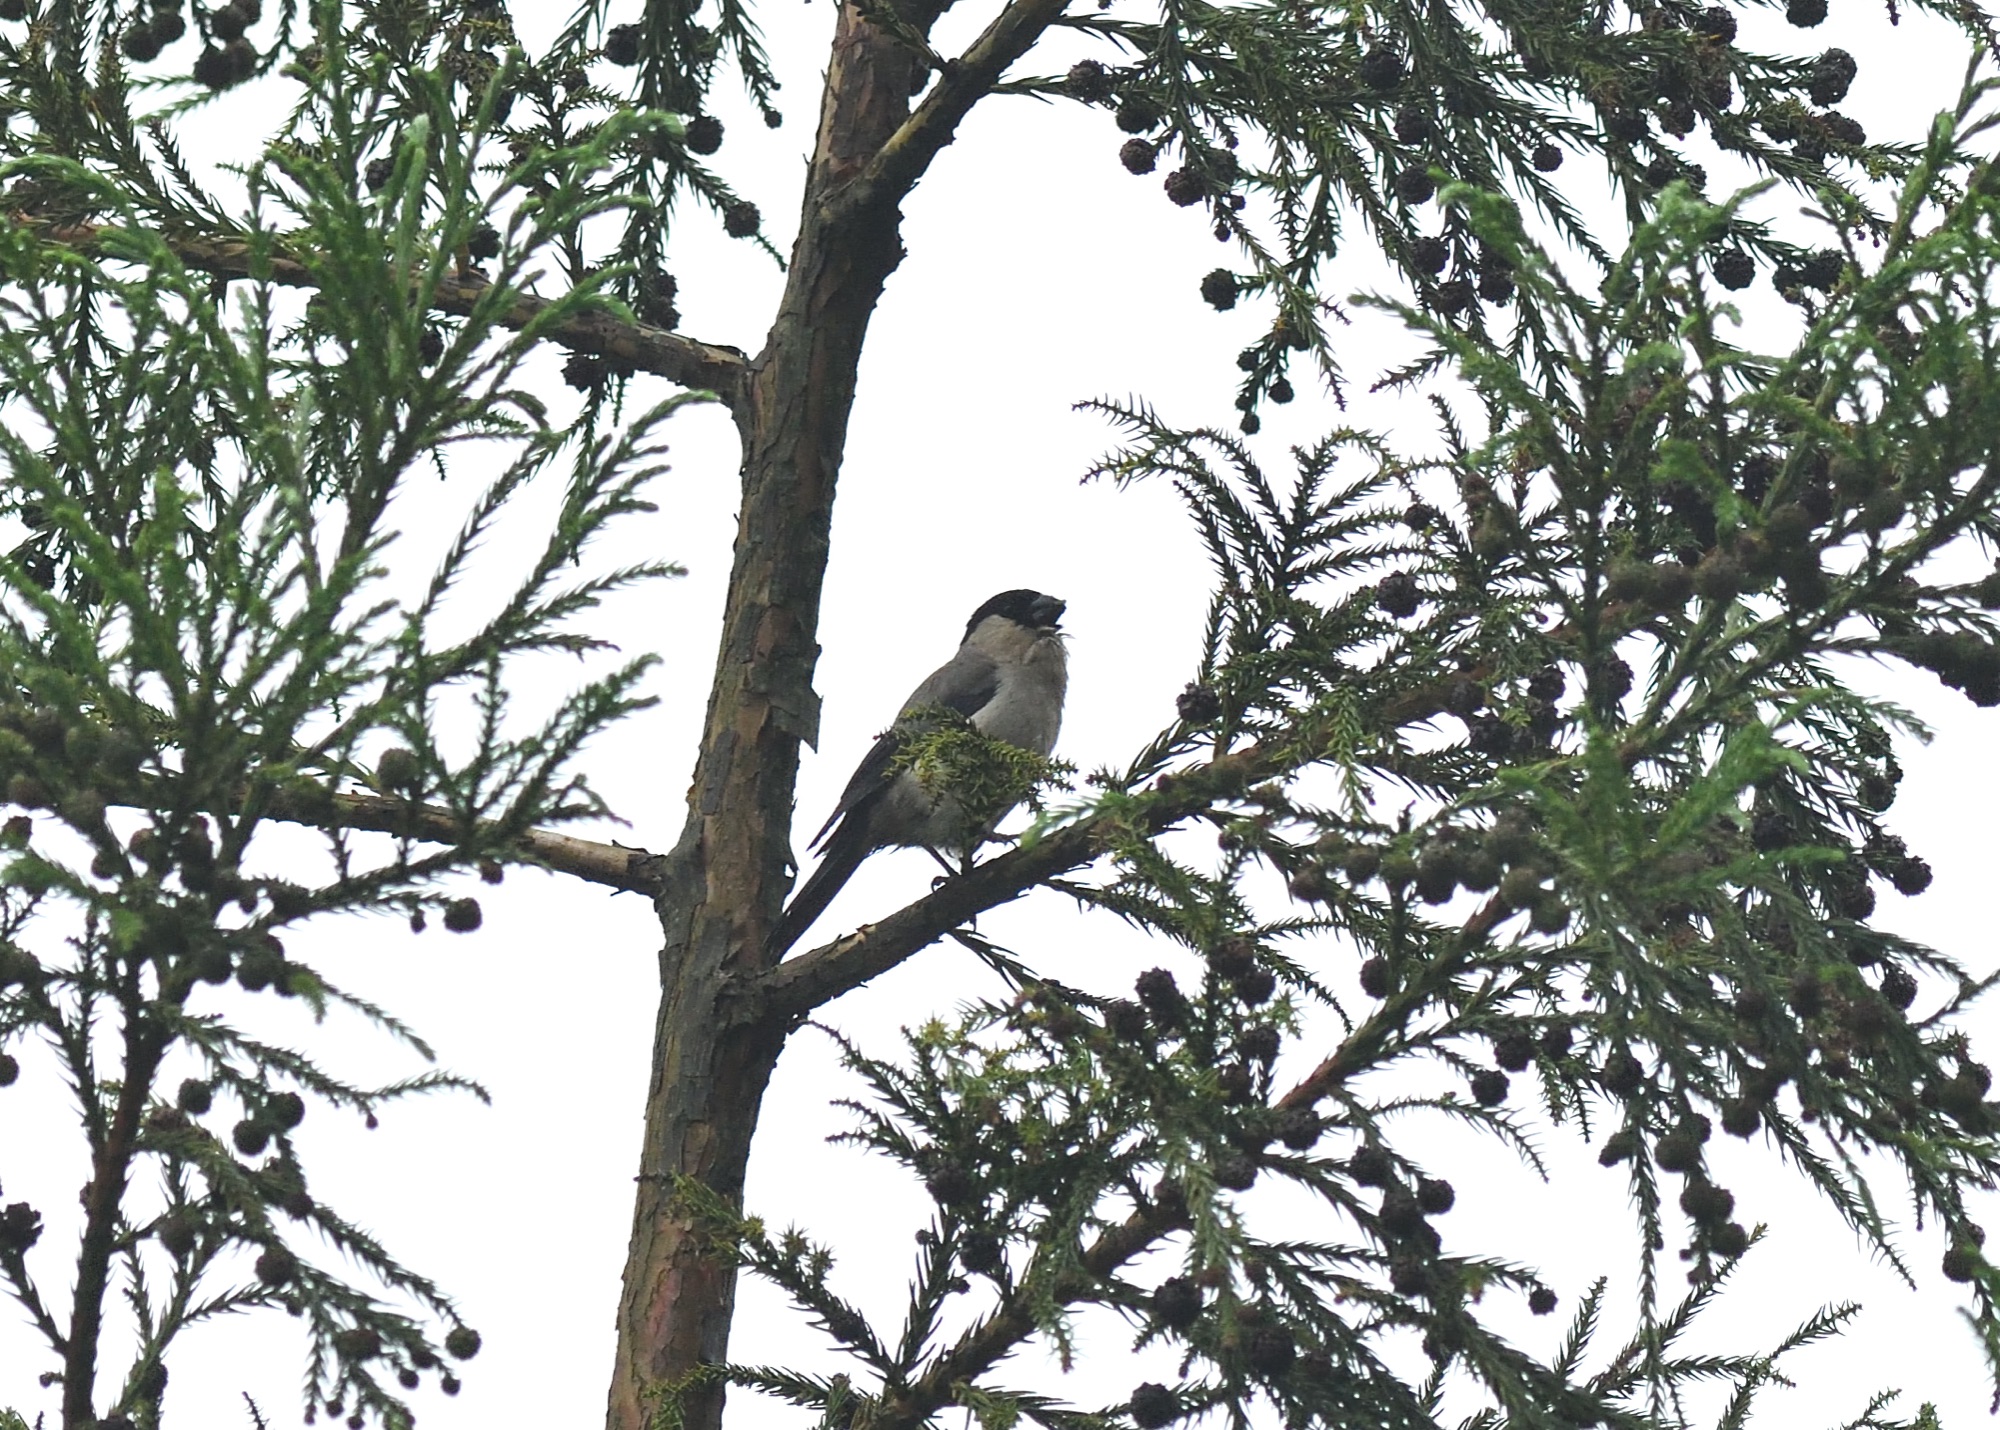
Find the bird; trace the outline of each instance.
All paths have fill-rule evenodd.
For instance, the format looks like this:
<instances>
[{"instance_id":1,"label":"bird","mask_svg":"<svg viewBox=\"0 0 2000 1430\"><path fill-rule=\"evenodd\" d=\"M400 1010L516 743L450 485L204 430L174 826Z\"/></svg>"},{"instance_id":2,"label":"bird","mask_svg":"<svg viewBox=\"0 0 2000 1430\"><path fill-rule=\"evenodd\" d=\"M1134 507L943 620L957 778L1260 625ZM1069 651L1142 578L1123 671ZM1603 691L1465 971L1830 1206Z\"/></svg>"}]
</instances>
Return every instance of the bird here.
<instances>
[{"instance_id":1,"label":"bird","mask_svg":"<svg viewBox=\"0 0 2000 1430\"><path fill-rule=\"evenodd\" d=\"M1058 737L1067 680L1066 639L1060 624L1067 602L1031 589L1013 589L993 596L973 611L956 654L917 686L903 703L895 725L877 737L809 847L822 857L810 877L796 890L766 942L770 952L780 956L805 933L868 855L886 847L922 847L942 859L941 849L973 850L985 840L1008 811L998 810L982 827L970 828L957 800L947 791L927 790L913 770L898 767L896 758L911 733L922 728L924 710L942 708L963 717L982 735L1047 757Z\"/></svg>"}]
</instances>

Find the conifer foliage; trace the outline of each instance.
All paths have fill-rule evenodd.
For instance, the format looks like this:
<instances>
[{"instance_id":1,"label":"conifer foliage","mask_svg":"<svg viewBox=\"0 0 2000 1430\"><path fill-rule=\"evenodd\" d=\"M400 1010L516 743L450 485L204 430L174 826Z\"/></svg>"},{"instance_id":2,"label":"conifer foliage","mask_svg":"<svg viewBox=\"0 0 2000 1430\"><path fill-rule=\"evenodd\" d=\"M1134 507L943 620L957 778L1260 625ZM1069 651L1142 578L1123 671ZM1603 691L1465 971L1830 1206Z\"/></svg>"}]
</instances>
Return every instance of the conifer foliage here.
<instances>
[{"instance_id":1,"label":"conifer foliage","mask_svg":"<svg viewBox=\"0 0 2000 1430\"><path fill-rule=\"evenodd\" d=\"M254 1308L283 1308L306 1324L311 1402L396 1423L406 1390L425 1380L456 1390L449 1364L480 1347L444 1292L314 1194L291 1135L314 1108L365 1117L409 1094L477 1085L438 1071L382 1088L356 1086L314 1055L245 1033L231 1010L267 997L352 1010L428 1059L417 1034L287 947L289 930L339 914L398 913L460 932L479 927L477 900L443 892L442 878L519 856L520 836L603 810L571 763L583 740L636 708L645 658L622 660L528 720L509 710L509 672L536 652L597 650L586 617L606 593L665 573L660 565L577 579L572 564L604 525L645 506L639 490L657 466L656 428L680 399L581 449L516 382L538 335L505 330L518 290L520 256L576 211L558 196L516 230L524 246L473 296L448 344L430 323L454 248L484 215L441 86L428 90L450 137L429 152L458 195L414 247L422 184L403 161L378 196L357 185L344 93L335 85L252 177L258 203L235 242L255 276L226 304L155 229L159 217L92 165L47 154L18 164L16 194L64 192L91 210L89 254L22 214L0 229L0 449L10 507L29 533L0 563L0 761L7 803L0 1030L9 1084L26 1056L49 1058L78 1099L91 1174L69 1305L36 1208L14 1200L0 1216L0 1277L48 1342L68 1425L155 1423L173 1340L189 1327ZM504 455L432 572L392 587L400 544L388 514L403 483L473 439ZM558 519L519 571L482 570L483 615L466 606L475 553L535 481L564 486ZM124 1305L139 1345L130 1367L99 1364L104 1321ZM311 305L284 303L270 277L277 227L287 230L288 278L316 289ZM279 823L324 828L318 854L272 836ZM537 315L556 324L593 301L582 289Z\"/></svg>"},{"instance_id":2,"label":"conifer foliage","mask_svg":"<svg viewBox=\"0 0 2000 1430\"><path fill-rule=\"evenodd\" d=\"M1876 144L1840 109L1861 65L1812 39L1824 0L1792 0L1802 53L1753 53L1731 6L990 1L968 47L941 54L927 0L839 5L802 196L738 192L717 86L739 84L775 127L779 84L744 0L588 3L530 54L507 2L0 1L0 498L22 537L0 562L0 1097L65 1088L91 1165L77 1244L55 1249L28 1201L0 1206L0 1282L44 1340L63 1430L158 1430L176 1336L234 1311L285 1309L304 1327L308 1414L398 1427L482 1345L446 1293L317 1197L292 1135L304 1120L475 1083L441 1072L377 1089L248 1031L256 998L353 1008L426 1057L420 1037L293 946L304 923L384 910L470 936L484 921L461 876L529 862L656 901L664 998L609 1405L611 1430L717 1430L728 1384L779 1394L837 1426L918 1427L953 1409L1061 1429L1275 1413L1288 1424L1436 1426L1450 1394L1482 1397L1482 1425L1685 1424L1684 1387L1725 1381L1733 1426L1792 1351L1838 1330L1844 1307L1741 1355L1693 1356L1679 1341L1756 1241L1763 1190L1710 1174L1716 1135L1744 1139L1815 1189L1892 1265L1921 1243L1956 1284L2000 1377L2000 1284L1965 1198L2000 1169L1989 1074L1955 1023L1985 975L1873 924L1876 887L1921 893L1930 869L1887 822L1907 715L1852 688L1850 658L1878 656L2000 705L2000 575L1952 575L2000 539L1999 252L1988 83L1913 144ZM841 449L872 308L902 256L899 205L973 110L1019 94L1071 105L1118 182L1158 183L1164 224L1192 210L1233 256L1186 286L1270 325L1238 358L1237 430L1189 429L1139 403L1099 408L1123 436L1099 478L1174 484L1217 572L1200 665L1161 734L1125 766L1039 793L1033 835L850 936L781 959L764 937L781 910ZM590 619L606 595L673 570L581 565L590 539L644 505L668 416L698 395L725 404L744 438L739 537L684 839L659 856L563 835L605 809L577 762L589 737L640 709L646 654L606 651ZM840 1294L833 1253L740 1203L760 1097L787 1039L821 1006L951 935L982 953L1007 991L926 1024L897 1055L851 1045L853 1140L905 1166L936 1203L901 1326L878 1325ZM1472 1191L1416 1157L1402 1125L1422 1112L1534 1155L1531 1114L1591 1142L1636 1206L1642 1324L1609 1349L1593 1291L1552 1357L1510 1343L1493 1307L1563 1304L1515 1248L1461 1245L1448 1216ZM1378 301L1426 342L1390 385L1459 381L1474 401L1441 408L1442 457L1340 431L1272 473L1244 438L1305 379L1336 388L1329 261L1350 241L1388 255L1402 287ZM757 355L680 332L673 226L701 212L786 263L786 295ZM980 912L1044 886L1157 936L1162 960L1127 992L1070 986L1060 950L1002 951L968 927ZM1079 1355L1078 1318L1107 1311L1180 1353L1178 1372L1095 1407L1017 1380L1009 1358L1037 1339ZM728 1359L737 1269L777 1282L854 1363L833 1378ZM396 530L398 495L476 444L494 474L424 571ZM230 183L181 151L180 115L252 85L270 86L272 128ZM1691 135L1818 205L1812 222L1775 230L1687 157ZM1792 351L1744 350L1727 303L1764 275L1807 325ZM517 711L510 677L550 651L593 661L566 698ZM531 487L563 495L518 571L486 554ZM1311 1242L1271 1234L1255 1193L1288 1182L1327 1211ZM1858 1153L1894 1161L1926 1230L1901 1238ZM559 423L523 373L549 344L583 412ZM1591 230L1565 185L1612 176L1626 224ZM765 213L802 214L782 253ZM1977 10L1928 5L1985 39ZM678 392L642 409L643 373Z\"/></svg>"},{"instance_id":3,"label":"conifer foliage","mask_svg":"<svg viewBox=\"0 0 2000 1430\"><path fill-rule=\"evenodd\" d=\"M1992 198L1944 199L1955 134L1940 127L1872 271L1852 274L1791 355L1734 348L1704 255L1735 218L1675 186L1594 295L1573 290L1523 237L1511 203L1461 187L1445 195L1469 230L1503 254L1563 355L1568 382L1543 390L1487 341L1404 302L1389 303L1477 388L1492 431L1435 462L1410 462L1359 432L1333 436L1275 478L1231 435L1170 429L1145 409L1107 408L1132 438L1101 465L1107 478L1173 481L1205 534L1219 577L1206 658L1174 729L1071 813L1112 846L1107 878L1065 889L1201 958L1192 982L1154 968L1123 998L1090 995L996 954L1016 992L915 1032L902 1061L846 1050L873 1090L854 1138L909 1167L937 1202L901 1336L879 1338L834 1292L833 1249L771 1235L690 1189L724 1237L872 1373L831 1383L770 1367L739 1367L741 1381L840 1417L915 1426L950 1402L1060 1425L1102 1415L1154 1427L1266 1401L1290 1424L1434 1425L1440 1385L1478 1383L1494 1418L1579 1425L1649 1422L1704 1376L1734 1381L1742 1414L1788 1352L1834 1332L1855 1308L1833 1307L1768 1352L1711 1364L1674 1346L1751 1247L1770 1186L1721 1186L1706 1152L1718 1132L1753 1142L1809 1183L1892 1265L1908 1255L1858 1154L1894 1159L1991 1355L1998 1283L1965 1200L1999 1168L1986 1070L1951 1024L1986 982L1949 956L1870 928L1874 884L1921 892L1929 869L1881 824L1898 776L1891 736L1908 717L1843 687L1836 656L1874 653L1930 672L1992 706L1995 581L1930 583L1935 557L1970 536L1993 537L1994 433L1962 445L1949 417L1991 400ZM1628 1346L1598 1350L1600 1282L1553 1361L1531 1358L1487 1326L1504 1292L1546 1315L1559 1297L1507 1249L1454 1246L1445 1217L1464 1194L1404 1149L1421 1108L1504 1140L1532 1162L1536 1116L1593 1141L1635 1205L1645 1325ZM1184 1353L1179 1384L1139 1383L1124 1404L1065 1408L1000 1364L1031 1336L1069 1351L1076 1318L1096 1307ZM1330 1231L1308 1243L1259 1234L1254 1188L1289 1181L1325 1203ZM1274 1074L1304 1012L1331 1007L1347 1034L1324 1059ZM1172 836L1192 780L1221 850ZM1400 1378L1390 1346L1416 1331L1436 1376ZM1270 872L1285 878L1291 908L1274 910L1245 891Z\"/></svg>"}]
</instances>

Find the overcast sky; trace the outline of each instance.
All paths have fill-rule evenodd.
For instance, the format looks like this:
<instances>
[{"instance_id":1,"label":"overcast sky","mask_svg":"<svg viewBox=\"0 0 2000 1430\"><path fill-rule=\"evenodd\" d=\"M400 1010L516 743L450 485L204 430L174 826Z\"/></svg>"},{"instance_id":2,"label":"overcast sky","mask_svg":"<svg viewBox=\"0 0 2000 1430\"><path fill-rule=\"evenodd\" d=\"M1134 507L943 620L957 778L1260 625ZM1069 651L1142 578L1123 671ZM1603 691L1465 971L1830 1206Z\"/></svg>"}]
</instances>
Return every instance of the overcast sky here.
<instances>
[{"instance_id":1,"label":"overcast sky","mask_svg":"<svg viewBox=\"0 0 2000 1430\"><path fill-rule=\"evenodd\" d=\"M893 279L871 332L841 487L822 633L823 739L800 784L801 823L815 828L859 754L910 687L951 651L967 612L995 590L1030 585L1069 599L1073 682L1060 754L1081 765L1118 764L1167 720L1194 658L1209 573L1169 491L1079 485L1079 474L1111 437L1075 400L1140 393L1176 423L1230 422L1235 352L1270 320L1255 303L1219 316L1195 292L1202 273L1229 259L1201 221L1119 167L1110 117L1022 99L985 104L906 207L908 259ZM489 891L481 934L412 936L394 919L329 925L297 943L347 987L380 1000L435 1042L442 1065L483 1081L495 1103L443 1097L393 1110L371 1134L315 1108L300 1134L315 1191L453 1292L487 1344L455 1402L426 1389L417 1412L426 1427L583 1426L602 1417L652 1034L658 929L644 901L520 871ZM1731 1141L1716 1159L1744 1218L1773 1228L1710 1326L1709 1346L1748 1349L1844 1294L1869 1302L1855 1334L1794 1364L1798 1386L1764 1423L1840 1423L1876 1388L1899 1383L1964 1426L1985 1414L1989 1389L1928 1231L1905 1238L1921 1286L1908 1292L1763 1157ZM717 409L674 420L674 471L654 492L662 508L597 549L602 562L668 556L690 574L617 603L605 625L627 649L660 651L659 705L596 747L588 767L630 825L603 834L658 850L678 832L733 536L735 437ZM772 1088L751 1173L748 1208L777 1224L798 1221L841 1251L840 1285L884 1315L897 1307L924 1207L915 1186L824 1138L847 1122L827 1101L842 1085L824 1037L797 1036ZM1937 744L1902 752L1909 775L1891 821L1938 870L1934 890L1912 903L1884 893L1884 919L1986 968L1992 963L1989 855L1993 717L1902 671L1869 676L1936 724ZM1422 1144L1461 1193L1442 1228L1449 1248L1507 1254L1540 1265L1568 1308L1598 1273L1628 1291L1634 1256L1622 1182L1564 1133L1543 1138L1556 1178L1545 1188L1496 1151L1438 1137ZM1844 45L1862 62L1848 107L1874 135L1913 136L1956 93L1964 47L1942 27L1844 7L1808 37L1771 18L1744 24L1746 43ZM785 87L786 126L773 134L734 101L717 104L730 133L719 160L781 244L789 237L832 8L774 0L762 10ZM206 1329L178 1348L168 1413L179 1426L247 1426L246 1391L276 1424L295 1423L301 1351L294 1322L265 1316ZM0 1175L50 1221L35 1263L59 1292L82 1171L52 1068L34 1063L0 1101ZM780 283L770 263L702 217L679 226L674 247L686 332L756 350ZM1169 955L1100 919L1086 926L1052 897L992 914L982 929L1073 983L1110 992ZM962 953L933 950L825 1015L876 1052L892 1048L896 1029L994 987ZM304 1042L358 1080L410 1072L410 1060L350 1018L315 1029L291 1003L255 1011L259 1028ZM1392 429L1407 446L1427 440L1424 408L1359 399L1347 415L1305 396L1269 413L1257 450L1279 467L1287 444L1346 420ZM745 1283L734 1357L836 1367L767 1288ZM1172 1366L1134 1361L1124 1332L1106 1322L1089 1341L1107 1352L1063 1384L1051 1368L1022 1371L1045 1392L1107 1402ZM932 867L921 853L865 866L820 927L853 926L925 891ZM53 1412L56 1393L34 1385L47 1359L11 1309L0 1313L0 1404ZM415 481L401 517L416 570L477 477ZM208 144L266 128L275 94L231 95L198 125ZM1378 324L1360 323L1341 340L1358 392L1398 341ZM737 1392L736 1426L798 1426L799 1414ZM1602 204L1604 181L1573 162L1578 201ZM570 403L554 354L537 369L552 402ZM1520 1325L1528 1345L1548 1349L1562 1316ZM1327 976L1351 991L1351 956L1329 945ZM1377 281L1360 256L1343 270L1350 289ZM1759 306L1772 344L1786 310Z\"/></svg>"}]
</instances>

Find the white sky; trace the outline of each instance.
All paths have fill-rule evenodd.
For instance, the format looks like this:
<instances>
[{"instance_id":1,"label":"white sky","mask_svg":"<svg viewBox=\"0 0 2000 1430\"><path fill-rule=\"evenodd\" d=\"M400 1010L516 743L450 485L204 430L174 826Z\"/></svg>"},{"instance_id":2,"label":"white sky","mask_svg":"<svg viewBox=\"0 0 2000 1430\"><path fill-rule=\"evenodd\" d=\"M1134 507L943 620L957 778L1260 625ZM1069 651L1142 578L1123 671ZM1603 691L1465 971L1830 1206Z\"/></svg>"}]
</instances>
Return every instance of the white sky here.
<instances>
[{"instance_id":1,"label":"white sky","mask_svg":"<svg viewBox=\"0 0 2000 1430\"><path fill-rule=\"evenodd\" d=\"M908 258L891 282L870 336L844 471L822 633L823 754L809 757L800 788L801 822L815 827L862 750L911 686L951 651L967 611L997 589L1032 585L1069 599L1073 681L1061 753L1084 767L1118 763L1165 722L1194 657L1208 574L1188 526L1163 487L1121 492L1076 481L1111 433L1069 404L1094 395L1142 394L1175 423L1231 422L1235 352L1270 319L1254 302L1217 316L1195 294L1200 274L1230 259L1201 221L1119 167L1110 117L1017 99L984 105L906 207ZM314 1190L453 1292L487 1343L456 1401L423 1391L418 1416L427 1427L584 1426L601 1418L648 1068L658 930L643 900L518 872L499 890L480 889L488 924L476 937L409 936L397 920L334 924L297 944L344 985L382 1001L435 1043L442 1065L485 1082L495 1105L444 1097L392 1110L373 1134L315 1108L300 1135ZM1909 1293L1767 1159L1732 1141L1716 1158L1744 1219L1773 1225L1702 1344L1741 1350L1768 1343L1824 1301L1856 1295L1869 1309L1853 1334L1792 1364L1799 1389L1771 1403L1765 1424L1844 1422L1876 1387L1900 1383L1963 1426L1984 1414L1989 1391L1928 1231L1905 1238L1921 1287ZM605 626L627 649L660 651L659 706L598 745L587 766L631 826L607 835L661 850L677 835L731 548L736 458L730 425L713 409L676 420L674 473L654 491L663 508L599 548L604 562L659 555L686 563L689 577L617 603ZM915 1186L824 1137L848 1124L827 1100L844 1088L825 1040L808 1031L794 1040L767 1100L747 1202L774 1225L797 1221L841 1251L840 1285L885 1316L897 1308L923 1206ZM1448 1248L1502 1253L1540 1265L1569 1308L1596 1273L1628 1286L1634 1257L1621 1180L1563 1134L1543 1139L1557 1178L1543 1187L1495 1150L1432 1137L1433 1167L1459 1187L1459 1208L1441 1223ZM1938 726L1935 745L1901 752L1909 774L1892 822L1937 869L1937 885L1917 902L1884 895L1885 918L1986 968L1991 963L1985 822L1996 796L1990 719L1928 680L1890 671L1876 679ZM1911 136L1956 93L1964 51L1943 28L1855 7L1806 37L1773 19L1745 27L1748 42L1842 44L1862 61L1848 108L1875 134ZM789 235L832 10L772 1L763 12L785 88L786 127L774 134L732 102L721 163L782 243ZM198 1332L178 1349L167 1407L176 1425L247 1426L246 1391L276 1425L295 1423L302 1346L284 1317L258 1317ZM0 1096L0 1175L51 1222L33 1263L60 1297L81 1171L67 1109L47 1063ZM756 349L779 287L772 266L705 218L683 224L674 249L686 332ZM1108 992L1170 956L1102 920L1083 927L1060 899L1042 899L993 914L982 929L1073 983ZM935 949L826 1012L828 1021L884 1052L897 1029L993 987L963 953ZM1358 403L1345 419L1311 397L1268 412L1258 451L1280 468L1286 444L1351 419L1425 441L1429 417L1417 404ZM287 1004L255 1015L361 1081L414 1070L352 1018L314 1030ZM1133 1364L1123 1332L1095 1326L1085 1370L1060 1384L1053 1368L1022 1367L1021 1379L1086 1404L1117 1400L1170 1363ZM769 1289L745 1281L733 1352L742 1361L833 1364ZM930 861L904 853L866 865L820 927L872 918L928 887ZM53 1411L57 1393L34 1384L49 1360L11 1309L0 1313L0 1406ZM404 519L415 553L471 487L414 481ZM261 130L271 96L232 95L201 126L210 135ZM1394 336L1362 324L1341 340L1360 389ZM738 1392L731 1423L758 1429L805 1424L799 1414ZM1353 990L1352 956L1329 945L1322 964L1337 987ZM1561 1316L1520 1325L1530 1347L1552 1346ZM1572 162L1579 201L1602 202L1604 182ZM544 392L564 404L557 353L541 365ZM1369 284L1374 268L1357 258L1345 285Z\"/></svg>"}]
</instances>

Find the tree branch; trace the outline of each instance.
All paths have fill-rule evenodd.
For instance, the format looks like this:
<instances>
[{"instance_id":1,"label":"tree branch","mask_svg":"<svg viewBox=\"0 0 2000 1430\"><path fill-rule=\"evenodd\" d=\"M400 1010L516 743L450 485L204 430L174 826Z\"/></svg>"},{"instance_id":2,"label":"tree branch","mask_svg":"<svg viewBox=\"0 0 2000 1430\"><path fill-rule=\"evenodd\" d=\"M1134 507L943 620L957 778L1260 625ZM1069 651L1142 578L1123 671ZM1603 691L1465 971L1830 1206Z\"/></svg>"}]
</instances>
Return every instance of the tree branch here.
<instances>
[{"instance_id":1,"label":"tree branch","mask_svg":"<svg viewBox=\"0 0 2000 1430\"><path fill-rule=\"evenodd\" d=\"M1138 807L1107 811L978 866L874 924L778 965L757 979L746 1016L787 1023L881 975L979 913L1011 901L1036 886L1095 860L1118 823L1135 824L1146 833L1158 833L1274 773L1290 741L1274 739L1212 760L1206 764L1160 776ZM1449 689L1443 685L1411 691L1385 703L1380 714L1386 728L1394 728L1432 717L1448 707Z\"/></svg>"},{"instance_id":2,"label":"tree branch","mask_svg":"<svg viewBox=\"0 0 2000 1430\"><path fill-rule=\"evenodd\" d=\"M457 814L437 806L416 804L404 799L351 793L304 799L279 794L271 801L267 815L290 823L378 832L448 844L460 842L466 829ZM661 857L642 849L597 842L533 828L514 839L513 847L529 860L551 870L615 889L655 896L659 893Z\"/></svg>"},{"instance_id":3,"label":"tree branch","mask_svg":"<svg viewBox=\"0 0 2000 1430\"><path fill-rule=\"evenodd\" d=\"M958 1388L968 1384L1019 1348L1037 1329L1034 1300L1024 1279L986 1320L968 1329L909 1389L883 1403L874 1422L878 1430L927 1425L939 1409L954 1403ZM1118 1225L1106 1229L1084 1250L1080 1259L1085 1276L1101 1282L1175 1228L1175 1223L1155 1207L1142 1207ZM1079 1298L1058 1293L1065 1306Z\"/></svg>"},{"instance_id":4,"label":"tree branch","mask_svg":"<svg viewBox=\"0 0 2000 1430\"><path fill-rule=\"evenodd\" d=\"M1419 980L1389 995L1373 1015L1354 1028L1340 1046L1301 1081L1271 1104L1279 1111L1310 1107L1331 1093L1338 1084L1370 1063L1388 1034L1403 1027L1412 1011L1427 1004L1438 990L1429 982ZM1496 895L1486 900L1469 918L1456 937L1458 955L1477 947L1503 920L1518 912Z\"/></svg>"},{"instance_id":5,"label":"tree branch","mask_svg":"<svg viewBox=\"0 0 2000 1430\"><path fill-rule=\"evenodd\" d=\"M1028 847L1020 847L945 882L928 895L857 931L778 965L757 979L749 1016L790 1025L814 1009L878 977L980 913L1010 902L1052 877L1087 864L1101 852L1097 837L1099 820L1071 826Z\"/></svg>"},{"instance_id":6,"label":"tree branch","mask_svg":"<svg viewBox=\"0 0 2000 1430\"><path fill-rule=\"evenodd\" d=\"M938 153L954 139L958 125L1015 61L1025 55L1065 10L1068 0L1012 0L961 57L944 63L937 83L904 123L878 149L856 175L832 195L829 206L844 212L898 199L912 187Z\"/></svg>"},{"instance_id":7,"label":"tree branch","mask_svg":"<svg viewBox=\"0 0 2000 1430\"><path fill-rule=\"evenodd\" d=\"M887 971L979 913L1008 902L1057 875L1089 863L1106 849L1120 824L1156 833L1234 794L1269 772L1274 754L1260 744L1160 778L1139 799L1137 807L1107 811L979 865L877 923L779 965L756 980L751 1016L789 1023Z\"/></svg>"},{"instance_id":8,"label":"tree branch","mask_svg":"<svg viewBox=\"0 0 2000 1430\"><path fill-rule=\"evenodd\" d=\"M547 337L566 349L601 355L638 370L656 374L686 388L713 390L733 411L741 401L749 360L736 348L707 343L598 312L583 314L549 330ZM287 286L317 287L308 268L297 260L273 254L260 259L250 243L237 239L162 235L162 240L186 266L227 279L257 278ZM29 214L16 214L15 220L36 230L44 240L94 254L115 226L48 221ZM455 316L470 315L488 284L473 278L446 278L436 286L434 309ZM523 330L549 308L550 300L522 294L501 321L510 329Z\"/></svg>"},{"instance_id":9,"label":"tree branch","mask_svg":"<svg viewBox=\"0 0 2000 1430\"><path fill-rule=\"evenodd\" d=\"M0 1274L6 1275L14 1299L25 1310L58 1357L67 1356L67 1339L39 1296L38 1290L27 1270L23 1253L17 1250L0 1252Z\"/></svg>"},{"instance_id":10,"label":"tree branch","mask_svg":"<svg viewBox=\"0 0 2000 1430\"><path fill-rule=\"evenodd\" d=\"M64 1349L62 1411L64 1427L94 1425L93 1396L99 1365L104 1306L109 1288L118 1227L137 1146L140 1124L168 1038L158 1030L133 1019L130 989L120 997L126 1008L121 1076L113 1113L101 1136L93 1138L91 1177L80 1194L85 1212Z\"/></svg>"}]
</instances>

